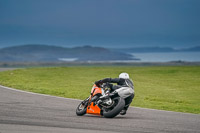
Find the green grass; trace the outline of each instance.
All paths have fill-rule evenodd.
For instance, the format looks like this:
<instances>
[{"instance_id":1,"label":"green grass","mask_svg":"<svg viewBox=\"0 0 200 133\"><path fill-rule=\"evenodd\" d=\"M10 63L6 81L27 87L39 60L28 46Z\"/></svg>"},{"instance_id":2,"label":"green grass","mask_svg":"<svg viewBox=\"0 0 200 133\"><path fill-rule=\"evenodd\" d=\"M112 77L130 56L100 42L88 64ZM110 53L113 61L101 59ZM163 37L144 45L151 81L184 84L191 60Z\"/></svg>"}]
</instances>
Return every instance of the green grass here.
<instances>
[{"instance_id":1,"label":"green grass","mask_svg":"<svg viewBox=\"0 0 200 133\"><path fill-rule=\"evenodd\" d=\"M64 97L79 99L83 99L89 96L91 88L94 82L95 81L107 77L117 77L121 72L125 72L129 73L134 82L135 90L135 97L132 103L133 106L158 109L164 110L168 110L182 112L186 112L200 114L200 66L167 66L163 67L66 67L44 68L35 68L21 69L10 71L0 72L0 84L2 85L24 90L40 93L54 95Z\"/></svg>"}]
</instances>

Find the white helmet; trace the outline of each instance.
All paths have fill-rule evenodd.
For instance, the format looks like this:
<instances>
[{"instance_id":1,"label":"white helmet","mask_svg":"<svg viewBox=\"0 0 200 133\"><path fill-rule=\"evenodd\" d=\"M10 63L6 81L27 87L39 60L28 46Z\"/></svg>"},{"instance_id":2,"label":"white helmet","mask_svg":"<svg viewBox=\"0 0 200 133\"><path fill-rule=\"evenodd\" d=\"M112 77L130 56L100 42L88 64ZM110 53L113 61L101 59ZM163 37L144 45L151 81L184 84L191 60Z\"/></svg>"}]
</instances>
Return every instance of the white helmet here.
<instances>
[{"instance_id":1,"label":"white helmet","mask_svg":"<svg viewBox=\"0 0 200 133\"><path fill-rule=\"evenodd\" d=\"M129 79L129 74L127 73L122 73L118 76L120 77L118 78Z\"/></svg>"}]
</instances>

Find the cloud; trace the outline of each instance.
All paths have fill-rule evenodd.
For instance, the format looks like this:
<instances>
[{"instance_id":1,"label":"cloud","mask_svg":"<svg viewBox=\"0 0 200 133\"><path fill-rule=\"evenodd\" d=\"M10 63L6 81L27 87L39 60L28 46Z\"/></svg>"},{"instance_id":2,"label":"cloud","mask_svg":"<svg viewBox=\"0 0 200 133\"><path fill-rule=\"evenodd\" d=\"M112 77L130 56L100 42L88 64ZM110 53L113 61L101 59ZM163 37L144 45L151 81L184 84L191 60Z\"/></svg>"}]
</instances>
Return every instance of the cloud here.
<instances>
[{"instance_id":1,"label":"cloud","mask_svg":"<svg viewBox=\"0 0 200 133\"><path fill-rule=\"evenodd\" d=\"M53 0L20 0L16 1L10 0L1 1L0 6L0 27L1 43L12 43L11 38L17 38L15 43L28 42L32 43L34 39L37 42L48 42L46 43L56 42L69 43L76 44L80 43L107 44L113 45L119 43L124 45L136 44L151 45L155 44L160 45L170 43L175 43L179 45L186 43L199 43L200 39L200 8L198 8L200 1L196 0L191 1L189 0L169 0L165 1L155 0L147 1L149 0L108 0L83 0L72 1L60 0L59 1Z\"/></svg>"}]
</instances>

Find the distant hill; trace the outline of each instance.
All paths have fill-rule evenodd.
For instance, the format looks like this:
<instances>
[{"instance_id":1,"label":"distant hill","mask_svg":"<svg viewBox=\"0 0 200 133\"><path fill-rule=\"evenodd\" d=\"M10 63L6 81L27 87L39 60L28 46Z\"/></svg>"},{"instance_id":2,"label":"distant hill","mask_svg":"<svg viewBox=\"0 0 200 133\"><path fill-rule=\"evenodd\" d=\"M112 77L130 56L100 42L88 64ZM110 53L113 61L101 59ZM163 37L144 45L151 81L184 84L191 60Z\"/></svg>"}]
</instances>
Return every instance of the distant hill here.
<instances>
[{"instance_id":1,"label":"distant hill","mask_svg":"<svg viewBox=\"0 0 200 133\"><path fill-rule=\"evenodd\" d=\"M128 53L142 53L157 52L170 52L175 50L173 48L165 47L136 47L134 48L127 48L113 49L111 50L118 51L124 51Z\"/></svg>"},{"instance_id":2,"label":"distant hill","mask_svg":"<svg viewBox=\"0 0 200 133\"><path fill-rule=\"evenodd\" d=\"M3 62L36 62L34 61L41 62L47 62L68 61L108 61L113 60L111 61L120 60L137 60L132 55L125 53L124 53L117 51L111 51L111 50L100 47L96 47L86 46L81 47L67 48L55 46L41 45L33 44L31 45L25 45L9 47L0 49L0 61Z\"/></svg>"},{"instance_id":3,"label":"distant hill","mask_svg":"<svg viewBox=\"0 0 200 133\"><path fill-rule=\"evenodd\" d=\"M200 53L200 46L195 46L197 47L186 48L180 49L176 49L169 47L141 47L125 48L120 48L110 49L114 51L123 52L121 51L128 53L148 53L163 52L197 52L199 51Z\"/></svg>"},{"instance_id":4,"label":"distant hill","mask_svg":"<svg viewBox=\"0 0 200 133\"><path fill-rule=\"evenodd\" d=\"M184 52L184 51L197 52L199 51L200 53L200 46L196 46L196 47L187 48L181 49L178 51Z\"/></svg>"}]
</instances>

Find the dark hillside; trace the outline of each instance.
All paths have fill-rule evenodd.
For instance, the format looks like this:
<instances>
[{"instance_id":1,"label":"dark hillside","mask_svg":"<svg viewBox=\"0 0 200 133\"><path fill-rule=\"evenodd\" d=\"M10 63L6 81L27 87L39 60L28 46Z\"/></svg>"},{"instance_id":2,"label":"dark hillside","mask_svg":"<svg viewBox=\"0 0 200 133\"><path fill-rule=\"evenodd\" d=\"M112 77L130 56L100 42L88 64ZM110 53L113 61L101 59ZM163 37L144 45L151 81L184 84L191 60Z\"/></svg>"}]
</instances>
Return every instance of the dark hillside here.
<instances>
[{"instance_id":1,"label":"dark hillside","mask_svg":"<svg viewBox=\"0 0 200 133\"><path fill-rule=\"evenodd\" d=\"M26 45L11 47L0 49L0 61L9 62L30 62L39 61L44 62L42 61L51 62L62 60L66 60L70 59L78 61L101 61L120 60L135 60L133 56L129 54L115 51L111 51L107 49L100 47L82 46L84 47L67 48L54 46L42 45L36 45L32 44L34 45Z\"/></svg>"}]
</instances>

